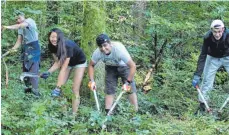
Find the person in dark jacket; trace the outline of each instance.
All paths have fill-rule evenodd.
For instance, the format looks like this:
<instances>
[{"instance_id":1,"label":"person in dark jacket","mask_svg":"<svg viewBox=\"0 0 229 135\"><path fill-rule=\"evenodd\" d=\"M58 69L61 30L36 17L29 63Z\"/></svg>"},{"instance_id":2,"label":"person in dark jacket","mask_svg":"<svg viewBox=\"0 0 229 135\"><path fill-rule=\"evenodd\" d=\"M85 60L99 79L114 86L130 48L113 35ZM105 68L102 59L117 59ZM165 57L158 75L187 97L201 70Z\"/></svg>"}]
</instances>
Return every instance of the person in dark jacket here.
<instances>
[{"instance_id":1,"label":"person in dark jacket","mask_svg":"<svg viewBox=\"0 0 229 135\"><path fill-rule=\"evenodd\" d=\"M57 28L53 28L49 33L49 42L48 47L50 51L53 55L55 62L49 70L41 74L41 78L47 79L51 74L53 72L60 68L60 71L58 77L56 89L52 90L51 94L53 97L57 97L61 96L61 86L63 86L67 81L70 75L71 71L75 70L74 71L74 76L72 90L71 90L74 94L73 98L72 99L72 109L73 113L77 112L80 101L80 97L79 92L84 73L85 69L87 66L86 56L82 50L76 43L71 40L65 39L63 32L59 29Z\"/></svg>"},{"instance_id":2,"label":"person in dark jacket","mask_svg":"<svg viewBox=\"0 0 229 135\"><path fill-rule=\"evenodd\" d=\"M211 30L207 32L207 33L204 37L204 42L203 44L201 53L198 60L196 72L195 71L193 79L192 81L192 85L196 88L199 84L202 73L204 74L203 76L203 80L200 88L204 97L205 97L206 101L209 102L209 99L208 95L209 91L213 89L213 85L215 77L216 74L218 69L222 66L224 67L228 74L229 74L229 31L225 26L224 28L224 23L220 20L214 20L211 24ZM199 94L200 109L205 112L205 107L203 101L200 97L200 95Z\"/></svg>"}]
</instances>

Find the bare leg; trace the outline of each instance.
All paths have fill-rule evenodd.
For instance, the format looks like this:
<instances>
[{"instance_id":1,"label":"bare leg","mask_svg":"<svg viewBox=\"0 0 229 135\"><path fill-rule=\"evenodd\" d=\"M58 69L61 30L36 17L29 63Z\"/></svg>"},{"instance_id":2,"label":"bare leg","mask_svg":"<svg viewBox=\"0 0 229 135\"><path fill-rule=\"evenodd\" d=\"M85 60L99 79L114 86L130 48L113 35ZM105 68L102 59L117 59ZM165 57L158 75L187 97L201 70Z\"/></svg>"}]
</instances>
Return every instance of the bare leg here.
<instances>
[{"instance_id":1,"label":"bare leg","mask_svg":"<svg viewBox=\"0 0 229 135\"><path fill-rule=\"evenodd\" d=\"M138 110L138 106L137 95L134 91L134 93L128 95L128 96L130 103L134 105L136 113Z\"/></svg>"},{"instance_id":2,"label":"bare leg","mask_svg":"<svg viewBox=\"0 0 229 135\"><path fill-rule=\"evenodd\" d=\"M106 95L105 98L105 109L111 109L114 99L114 95Z\"/></svg>"},{"instance_id":3,"label":"bare leg","mask_svg":"<svg viewBox=\"0 0 229 135\"><path fill-rule=\"evenodd\" d=\"M81 68L76 68L75 70L74 77L73 92L75 96L73 97L72 102L72 107L73 113L75 113L79 110L78 109L80 102L80 97L79 92L80 88L84 73L85 69L85 67L79 67Z\"/></svg>"},{"instance_id":4,"label":"bare leg","mask_svg":"<svg viewBox=\"0 0 229 135\"><path fill-rule=\"evenodd\" d=\"M71 69L67 69L66 72L62 73L60 72L58 76L57 85L59 87L60 87L66 83L69 77L69 76Z\"/></svg>"}]
</instances>

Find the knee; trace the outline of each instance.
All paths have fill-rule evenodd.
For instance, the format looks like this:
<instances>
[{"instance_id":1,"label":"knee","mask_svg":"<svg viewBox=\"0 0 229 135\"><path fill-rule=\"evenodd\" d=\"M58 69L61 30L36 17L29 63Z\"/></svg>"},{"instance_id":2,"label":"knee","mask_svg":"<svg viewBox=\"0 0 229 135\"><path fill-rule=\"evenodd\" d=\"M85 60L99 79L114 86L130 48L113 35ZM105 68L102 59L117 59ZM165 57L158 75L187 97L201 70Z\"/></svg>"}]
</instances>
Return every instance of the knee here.
<instances>
[{"instance_id":1,"label":"knee","mask_svg":"<svg viewBox=\"0 0 229 135\"><path fill-rule=\"evenodd\" d=\"M75 89L72 89L72 93L77 96L79 96L79 90Z\"/></svg>"}]
</instances>

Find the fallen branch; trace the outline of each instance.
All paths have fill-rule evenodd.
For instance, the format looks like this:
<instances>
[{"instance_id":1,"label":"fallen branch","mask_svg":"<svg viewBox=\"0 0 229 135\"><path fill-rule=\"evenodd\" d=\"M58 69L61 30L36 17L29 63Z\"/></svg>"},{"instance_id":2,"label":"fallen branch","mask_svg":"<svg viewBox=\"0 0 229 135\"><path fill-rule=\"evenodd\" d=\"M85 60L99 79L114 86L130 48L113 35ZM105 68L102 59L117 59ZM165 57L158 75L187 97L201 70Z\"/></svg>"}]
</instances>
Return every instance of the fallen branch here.
<instances>
[{"instance_id":1,"label":"fallen branch","mask_svg":"<svg viewBox=\"0 0 229 135\"><path fill-rule=\"evenodd\" d=\"M149 69L147 74L144 80L143 85L143 90L144 88L148 83L152 73L154 72L152 71L155 71L157 66L159 63L163 53L164 49L164 47L165 47L167 43L167 39L165 39L165 40L159 51L158 55L154 57L156 57L155 63L151 65L153 66Z\"/></svg>"},{"instance_id":2,"label":"fallen branch","mask_svg":"<svg viewBox=\"0 0 229 135\"><path fill-rule=\"evenodd\" d=\"M2 59L10 53L10 51L8 51L2 55L1 58Z\"/></svg>"},{"instance_id":3,"label":"fallen branch","mask_svg":"<svg viewBox=\"0 0 229 135\"><path fill-rule=\"evenodd\" d=\"M4 59L3 58L4 67L5 65L6 75L6 88L8 88L9 77L8 74L8 68L6 64Z\"/></svg>"}]
</instances>

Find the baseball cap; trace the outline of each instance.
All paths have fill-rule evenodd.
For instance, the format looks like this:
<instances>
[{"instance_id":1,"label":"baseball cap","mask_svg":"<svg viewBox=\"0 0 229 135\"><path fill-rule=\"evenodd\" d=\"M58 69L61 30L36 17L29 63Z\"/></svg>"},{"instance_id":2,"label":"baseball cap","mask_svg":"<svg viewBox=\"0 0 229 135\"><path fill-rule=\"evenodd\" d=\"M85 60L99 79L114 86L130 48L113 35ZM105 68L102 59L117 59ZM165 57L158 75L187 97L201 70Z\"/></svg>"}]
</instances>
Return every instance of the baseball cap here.
<instances>
[{"instance_id":1,"label":"baseball cap","mask_svg":"<svg viewBox=\"0 0 229 135\"><path fill-rule=\"evenodd\" d=\"M213 20L213 22L211 24L211 28L217 28L215 29L222 28L224 27L224 23L220 20Z\"/></svg>"},{"instance_id":2,"label":"baseball cap","mask_svg":"<svg viewBox=\"0 0 229 135\"><path fill-rule=\"evenodd\" d=\"M96 39L96 42L98 46L101 46L103 43L108 42L110 41L110 37L109 39L108 35L104 34L100 34Z\"/></svg>"}]
</instances>

